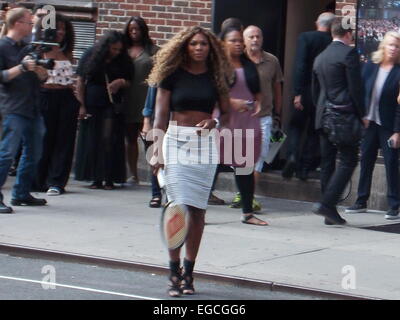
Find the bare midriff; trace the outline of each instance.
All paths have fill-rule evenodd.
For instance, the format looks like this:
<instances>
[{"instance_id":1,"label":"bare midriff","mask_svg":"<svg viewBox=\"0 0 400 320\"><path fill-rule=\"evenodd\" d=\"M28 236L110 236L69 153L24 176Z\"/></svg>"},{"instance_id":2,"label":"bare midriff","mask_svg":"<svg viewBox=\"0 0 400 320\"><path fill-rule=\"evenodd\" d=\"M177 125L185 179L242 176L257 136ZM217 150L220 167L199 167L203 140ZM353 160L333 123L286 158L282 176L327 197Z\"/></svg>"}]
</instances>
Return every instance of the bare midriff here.
<instances>
[{"instance_id":1,"label":"bare midriff","mask_svg":"<svg viewBox=\"0 0 400 320\"><path fill-rule=\"evenodd\" d=\"M178 112L172 112L171 121L176 121L178 126L193 127L194 127L199 123L204 120L209 119L211 119L211 114L205 113L206 112L194 111L180 111Z\"/></svg>"}]
</instances>

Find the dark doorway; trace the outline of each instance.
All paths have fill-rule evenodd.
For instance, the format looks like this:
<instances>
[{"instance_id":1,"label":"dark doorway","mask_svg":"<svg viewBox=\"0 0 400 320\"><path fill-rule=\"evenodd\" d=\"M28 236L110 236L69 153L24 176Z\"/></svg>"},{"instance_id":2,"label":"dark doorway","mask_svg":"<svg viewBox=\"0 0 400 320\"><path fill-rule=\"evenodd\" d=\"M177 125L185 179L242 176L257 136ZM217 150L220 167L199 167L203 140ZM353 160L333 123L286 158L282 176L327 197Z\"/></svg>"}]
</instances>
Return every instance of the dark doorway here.
<instances>
[{"instance_id":1,"label":"dark doorway","mask_svg":"<svg viewBox=\"0 0 400 320\"><path fill-rule=\"evenodd\" d=\"M282 63L284 60L284 52L286 21L286 10L287 0L213 0L213 30L217 35L220 31L221 22L230 17L235 17L240 19L243 23L245 27L249 25L255 25L261 28L264 34L264 50L276 55Z\"/></svg>"}]
</instances>

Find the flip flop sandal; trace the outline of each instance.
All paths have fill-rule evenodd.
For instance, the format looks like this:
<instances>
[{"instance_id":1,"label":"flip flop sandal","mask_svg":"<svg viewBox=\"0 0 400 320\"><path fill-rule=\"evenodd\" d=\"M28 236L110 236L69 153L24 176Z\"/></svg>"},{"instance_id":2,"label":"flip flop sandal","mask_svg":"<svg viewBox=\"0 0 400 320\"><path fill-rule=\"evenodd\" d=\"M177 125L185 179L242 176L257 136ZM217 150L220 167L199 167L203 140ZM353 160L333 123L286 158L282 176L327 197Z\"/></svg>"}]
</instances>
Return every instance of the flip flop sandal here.
<instances>
[{"instance_id":1,"label":"flip flop sandal","mask_svg":"<svg viewBox=\"0 0 400 320\"><path fill-rule=\"evenodd\" d=\"M245 224L255 225L262 226L268 226L268 223L256 217L252 214L248 215L242 215L241 222ZM249 222L250 218L251 219L253 218L258 222L256 223Z\"/></svg>"}]
</instances>

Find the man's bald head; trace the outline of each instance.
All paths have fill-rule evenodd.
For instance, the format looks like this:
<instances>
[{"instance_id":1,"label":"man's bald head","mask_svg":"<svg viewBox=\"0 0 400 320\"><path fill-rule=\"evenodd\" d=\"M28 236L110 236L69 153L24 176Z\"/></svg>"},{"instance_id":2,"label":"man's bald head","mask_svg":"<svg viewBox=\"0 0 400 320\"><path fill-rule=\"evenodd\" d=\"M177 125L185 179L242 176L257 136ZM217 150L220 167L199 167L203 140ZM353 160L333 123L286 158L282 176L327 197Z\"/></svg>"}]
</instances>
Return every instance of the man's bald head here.
<instances>
[{"instance_id":1,"label":"man's bald head","mask_svg":"<svg viewBox=\"0 0 400 320\"><path fill-rule=\"evenodd\" d=\"M320 14L316 22L317 28L320 29L325 29L321 31L330 31L331 26L335 16L333 13L329 12L325 12L321 14Z\"/></svg>"},{"instance_id":2,"label":"man's bald head","mask_svg":"<svg viewBox=\"0 0 400 320\"><path fill-rule=\"evenodd\" d=\"M259 27L252 25L250 25L244 30L243 35L246 48L246 50L256 52L256 51L260 51L262 50L263 40L263 36L262 31Z\"/></svg>"},{"instance_id":3,"label":"man's bald head","mask_svg":"<svg viewBox=\"0 0 400 320\"><path fill-rule=\"evenodd\" d=\"M243 32L243 34L245 37L247 32L247 34L250 33L255 33L255 32L259 33L260 36L262 36L262 31L259 27L252 25L248 26Z\"/></svg>"}]
</instances>

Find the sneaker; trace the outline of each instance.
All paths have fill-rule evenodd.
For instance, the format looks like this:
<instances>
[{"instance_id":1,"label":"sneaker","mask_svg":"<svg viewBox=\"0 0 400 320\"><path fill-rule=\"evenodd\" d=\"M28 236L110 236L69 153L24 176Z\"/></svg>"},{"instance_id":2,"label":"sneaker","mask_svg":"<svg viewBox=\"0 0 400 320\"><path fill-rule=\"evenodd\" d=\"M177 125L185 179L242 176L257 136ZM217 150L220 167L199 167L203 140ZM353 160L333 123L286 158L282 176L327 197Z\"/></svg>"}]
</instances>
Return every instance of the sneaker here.
<instances>
[{"instance_id":1,"label":"sneaker","mask_svg":"<svg viewBox=\"0 0 400 320\"><path fill-rule=\"evenodd\" d=\"M62 190L58 187L51 187L48 189L46 194L49 196L55 196L60 195L62 194Z\"/></svg>"},{"instance_id":2,"label":"sneaker","mask_svg":"<svg viewBox=\"0 0 400 320\"><path fill-rule=\"evenodd\" d=\"M12 199L11 201L11 205L18 206L42 206L46 205L47 201L44 199L42 199L36 198L31 195L29 195L29 197L25 199Z\"/></svg>"},{"instance_id":3,"label":"sneaker","mask_svg":"<svg viewBox=\"0 0 400 320\"><path fill-rule=\"evenodd\" d=\"M256 211L260 211L262 207L261 206L261 205L257 200L253 199L252 208L253 206L253 211L258 212Z\"/></svg>"},{"instance_id":4,"label":"sneaker","mask_svg":"<svg viewBox=\"0 0 400 320\"><path fill-rule=\"evenodd\" d=\"M399 210L397 209L391 209L386 212L385 219L390 220L394 220L399 218Z\"/></svg>"},{"instance_id":5,"label":"sneaker","mask_svg":"<svg viewBox=\"0 0 400 320\"><path fill-rule=\"evenodd\" d=\"M212 193L211 192L209 197L208 204L211 205L224 205L225 203L225 201L224 200L219 198Z\"/></svg>"},{"instance_id":6,"label":"sneaker","mask_svg":"<svg viewBox=\"0 0 400 320\"><path fill-rule=\"evenodd\" d=\"M231 206L230 204L230 208L241 208L242 206L241 200L241 196L240 193L236 193L234 200L233 199Z\"/></svg>"},{"instance_id":7,"label":"sneaker","mask_svg":"<svg viewBox=\"0 0 400 320\"><path fill-rule=\"evenodd\" d=\"M362 213L367 212L367 208L366 204L362 204L356 203L354 205L345 209L345 213Z\"/></svg>"},{"instance_id":8,"label":"sneaker","mask_svg":"<svg viewBox=\"0 0 400 320\"><path fill-rule=\"evenodd\" d=\"M136 186L140 185L140 182L138 177L136 176L131 176L128 180L127 182L129 184L127 185Z\"/></svg>"}]
</instances>

